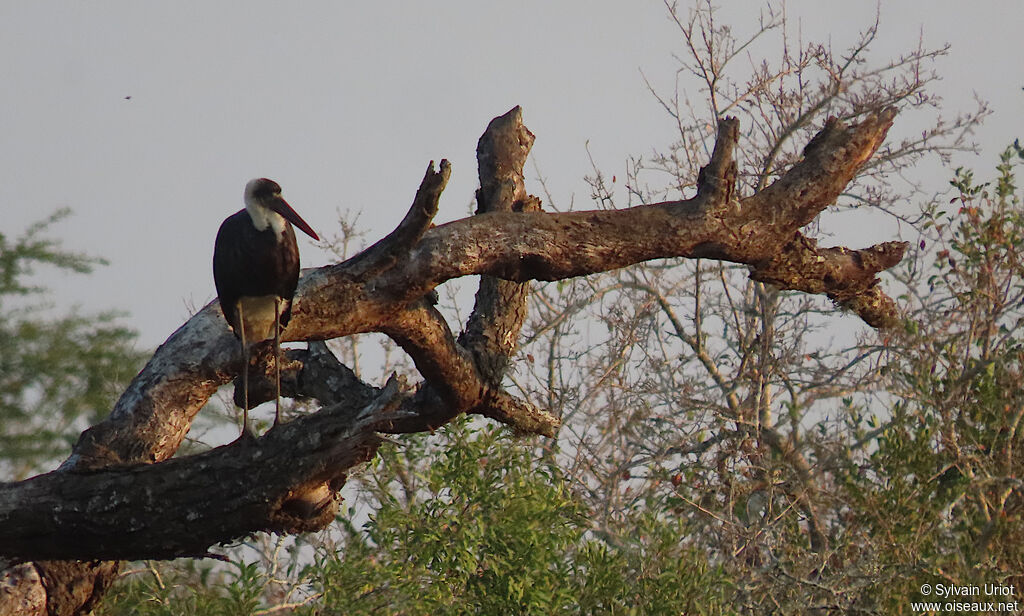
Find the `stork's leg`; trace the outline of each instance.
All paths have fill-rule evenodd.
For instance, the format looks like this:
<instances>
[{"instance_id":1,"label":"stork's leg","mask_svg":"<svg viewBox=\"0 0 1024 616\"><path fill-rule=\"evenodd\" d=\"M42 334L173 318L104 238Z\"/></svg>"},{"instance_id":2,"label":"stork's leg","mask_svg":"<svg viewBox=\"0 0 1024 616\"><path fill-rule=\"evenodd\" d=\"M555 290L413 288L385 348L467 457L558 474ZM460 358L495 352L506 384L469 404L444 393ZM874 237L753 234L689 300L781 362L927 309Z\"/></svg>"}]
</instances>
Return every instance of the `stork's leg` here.
<instances>
[{"instance_id":1,"label":"stork's leg","mask_svg":"<svg viewBox=\"0 0 1024 616\"><path fill-rule=\"evenodd\" d=\"M248 376L250 359L249 352L249 346L246 342L243 309L241 300L237 303L237 308L239 319L239 330L243 353L242 381L243 383L243 419L242 432L240 438L255 436L249 426L248 413L249 402L248 399Z\"/></svg>"},{"instance_id":2,"label":"stork's leg","mask_svg":"<svg viewBox=\"0 0 1024 616\"><path fill-rule=\"evenodd\" d=\"M275 417L274 428L280 423L280 394L281 390L280 377L280 362L281 358L280 349L280 308L281 298L275 296L274 305L275 303L274 340L274 353L275 375L276 394L275 407Z\"/></svg>"}]
</instances>

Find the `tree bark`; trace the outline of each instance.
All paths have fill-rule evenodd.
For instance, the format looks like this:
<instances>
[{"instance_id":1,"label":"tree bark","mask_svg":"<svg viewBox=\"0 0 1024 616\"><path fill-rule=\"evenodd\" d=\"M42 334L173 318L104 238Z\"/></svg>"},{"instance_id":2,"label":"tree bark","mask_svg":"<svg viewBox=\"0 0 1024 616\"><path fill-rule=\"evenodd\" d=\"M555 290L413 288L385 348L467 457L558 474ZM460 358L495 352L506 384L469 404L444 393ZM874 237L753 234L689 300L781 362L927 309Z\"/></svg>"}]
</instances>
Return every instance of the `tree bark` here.
<instances>
[{"instance_id":1,"label":"tree bark","mask_svg":"<svg viewBox=\"0 0 1024 616\"><path fill-rule=\"evenodd\" d=\"M822 248L798 231L835 199L882 143L896 113L888 108L849 128L831 119L806 148L804 159L763 191L741 198L736 194L734 153L739 123L727 117L720 122L715 149L692 198L621 210L545 213L525 190L522 169L533 141L518 107L492 121L477 147L481 179L476 215L436 227L430 226L451 170L447 162L429 166L407 216L392 233L349 261L303 272L284 339L312 341L308 351L289 351L283 366L285 395L318 399L322 410L277 428L252 442L242 441L201 454L172 460L195 416L217 389L241 371L241 353L215 301L173 333L124 392L108 419L83 432L70 457L57 471L0 487L0 558L12 565L0 581L0 614L88 612L116 576L118 560L207 555L211 547L259 531L289 533L324 528L334 517L337 493L349 469L374 455L381 432L431 431L464 411L492 417L523 431L553 436L559 423L553 416L502 389L502 380L526 314L527 281L578 277L663 257L714 258L749 265L752 277L784 288L827 295L874 327L891 327L900 321L895 303L880 290L876 274L900 262L907 244L889 241L866 249ZM387 333L411 356L424 380L407 392L395 378L379 389L359 380L317 341L370 331ZM432 303L433 290L447 280L473 274L482 276L476 307L458 339ZM250 391L255 403L273 395L268 383L257 378ZM254 360L272 375L272 355L263 346Z\"/></svg>"}]
</instances>

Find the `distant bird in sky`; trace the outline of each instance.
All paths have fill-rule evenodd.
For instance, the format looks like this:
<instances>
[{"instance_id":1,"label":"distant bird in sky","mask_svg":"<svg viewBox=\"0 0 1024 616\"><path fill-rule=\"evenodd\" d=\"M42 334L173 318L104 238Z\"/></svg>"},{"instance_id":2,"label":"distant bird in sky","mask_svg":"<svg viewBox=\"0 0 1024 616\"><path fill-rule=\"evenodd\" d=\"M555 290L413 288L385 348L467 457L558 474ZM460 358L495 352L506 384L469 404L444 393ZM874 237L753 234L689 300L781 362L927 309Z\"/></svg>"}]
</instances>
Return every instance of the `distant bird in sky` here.
<instances>
[{"instance_id":1,"label":"distant bird in sky","mask_svg":"<svg viewBox=\"0 0 1024 616\"><path fill-rule=\"evenodd\" d=\"M292 301L297 285L299 270L299 254L292 223L313 239L319 240L318 236L281 196L281 187L273 180L261 178L248 181L244 193L245 208L228 217L221 225L216 238L213 261L214 278L220 304L226 320L243 346L243 436L255 436L248 421L248 371L251 345L273 338L277 395L274 427L280 422L280 342L281 332L290 319Z\"/></svg>"}]
</instances>

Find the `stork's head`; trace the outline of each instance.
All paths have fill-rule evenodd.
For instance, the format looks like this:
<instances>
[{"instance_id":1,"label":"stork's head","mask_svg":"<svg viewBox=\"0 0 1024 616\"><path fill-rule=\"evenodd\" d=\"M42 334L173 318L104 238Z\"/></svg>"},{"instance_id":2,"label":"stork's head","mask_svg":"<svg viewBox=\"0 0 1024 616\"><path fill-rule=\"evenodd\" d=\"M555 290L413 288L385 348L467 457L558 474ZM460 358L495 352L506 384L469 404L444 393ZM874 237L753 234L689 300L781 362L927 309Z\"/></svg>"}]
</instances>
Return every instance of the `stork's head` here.
<instances>
[{"instance_id":1,"label":"stork's head","mask_svg":"<svg viewBox=\"0 0 1024 616\"><path fill-rule=\"evenodd\" d=\"M281 187L275 181L265 178L257 178L249 181L246 185L244 193L244 199L245 207L256 228L261 231L271 227L279 234L284 228L286 219L315 240L320 239L312 229L290 206L281 195Z\"/></svg>"}]
</instances>

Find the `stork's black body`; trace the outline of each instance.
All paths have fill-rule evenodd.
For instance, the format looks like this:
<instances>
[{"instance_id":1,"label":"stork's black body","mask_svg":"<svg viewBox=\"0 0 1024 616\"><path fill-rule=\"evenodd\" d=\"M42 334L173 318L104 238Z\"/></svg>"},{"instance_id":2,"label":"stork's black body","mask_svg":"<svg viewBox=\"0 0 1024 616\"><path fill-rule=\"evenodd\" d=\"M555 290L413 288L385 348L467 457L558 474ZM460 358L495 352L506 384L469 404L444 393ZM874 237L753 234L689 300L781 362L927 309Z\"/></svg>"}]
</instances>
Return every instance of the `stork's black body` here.
<instances>
[{"instance_id":1,"label":"stork's black body","mask_svg":"<svg viewBox=\"0 0 1024 616\"><path fill-rule=\"evenodd\" d=\"M272 295L282 300L279 322L281 329L285 327L290 319L291 301L297 286L299 270L299 256L295 234L289 223L279 235L270 227L262 231L256 229L248 212L244 209L228 217L222 224L217 235L213 264L215 283L219 300L226 320L239 336L241 324L238 312L238 301L244 297L258 297ZM260 341L254 339L247 342L254 343Z\"/></svg>"},{"instance_id":2,"label":"stork's black body","mask_svg":"<svg viewBox=\"0 0 1024 616\"><path fill-rule=\"evenodd\" d=\"M222 223L216 238L213 263L215 283L221 307L227 321L242 344L244 363L242 371L243 381L243 435L252 435L248 422L248 376L249 352L251 344L274 338L275 372L277 379L277 403L275 409L275 426L280 420L280 376L279 359L280 335L290 318L292 301L297 285L299 270L299 254L292 222L315 240L319 237L282 197L280 186L271 180L262 178L248 182L244 196L245 208L229 217Z\"/></svg>"}]
</instances>

